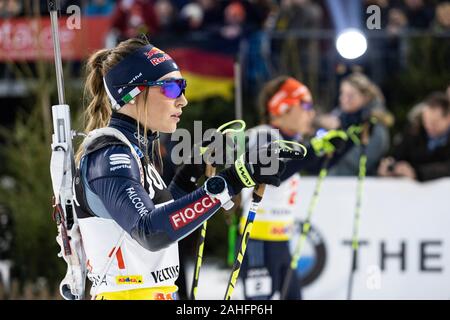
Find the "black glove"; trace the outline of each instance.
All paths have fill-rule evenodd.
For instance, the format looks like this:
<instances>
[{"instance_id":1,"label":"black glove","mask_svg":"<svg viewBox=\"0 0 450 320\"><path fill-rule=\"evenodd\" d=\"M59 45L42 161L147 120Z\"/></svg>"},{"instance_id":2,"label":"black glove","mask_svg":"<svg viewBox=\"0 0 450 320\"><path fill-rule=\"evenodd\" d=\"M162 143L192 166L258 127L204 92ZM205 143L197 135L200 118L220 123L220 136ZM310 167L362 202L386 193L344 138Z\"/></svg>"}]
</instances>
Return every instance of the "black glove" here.
<instances>
[{"instance_id":1,"label":"black glove","mask_svg":"<svg viewBox=\"0 0 450 320\"><path fill-rule=\"evenodd\" d=\"M184 156L184 164L179 167L173 179L177 186L179 186L184 192L191 192L198 188L198 182L205 173L207 163L214 166L226 163L225 162L225 148L227 144L232 146L232 142L230 138L218 132L213 132L213 133L200 142L195 144L188 155Z\"/></svg>"},{"instance_id":2,"label":"black glove","mask_svg":"<svg viewBox=\"0 0 450 320\"><path fill-rule=\"evenodd\" d=\"M302 152L293 150L281 149L272 144L267 147L257 148L252 151L248 151L235 162L234 165L222 171L220 175L224 177L229 185L231 186L233 194L237 194L245 187L252 187L259 184L268 184L278 187L281 183L281 176L285 169L285 163L280 159L301 159L305 156Z\"/></svg>"},{"instance_id":3,"label":"black glove","mask_svg":"<svg viewBox=\"0 0 450 320\"><path fill-rule=\"evenodd\" d=\"M206 165L204 163L200 164L194 164L184 164L180 166L175 175L173 179L174 183L184 191L189 193L193 191L198 188L197 181L202 177L205 172Z\"/></svg>"}]
</instances>

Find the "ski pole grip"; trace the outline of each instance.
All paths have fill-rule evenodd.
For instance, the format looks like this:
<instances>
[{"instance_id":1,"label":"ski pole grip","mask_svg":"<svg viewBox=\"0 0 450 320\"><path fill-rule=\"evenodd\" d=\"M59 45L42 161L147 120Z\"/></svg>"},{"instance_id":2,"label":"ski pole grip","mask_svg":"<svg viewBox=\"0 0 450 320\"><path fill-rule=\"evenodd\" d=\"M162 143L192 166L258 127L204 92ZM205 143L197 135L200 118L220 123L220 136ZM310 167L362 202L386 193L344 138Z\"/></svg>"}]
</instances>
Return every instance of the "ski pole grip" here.
<instances>
[{"instance_id":1,"label":"ski pole grip","mask_svg":"<svg viewBox=\"0 0 450 320\"><path fill-rule=\"evenodd\" d=\"M215 167L209 164L207 164L206 167L205 171L205 175L207 178L211 177L215 175L216 169Z\"/></svg>"},{"instance_id":2,"label":"ski pole grip","mask_svg":"<svg viewBox=\"0 0 450 320\"><path fill-rule=\"evenodd\" d=\"M56 11L60 10L60 1L58 0L47 0L48 8L48 9L51 13L51 11Z\"/></svg>"},{"instance_id":3,"label":"ski pole grip","mask_svg":"<svg viewBox=\"0 0 450 320\"><path fill-rule=\"evenodd\" d=\"M253 200L255 203L259 203L262 199L265 189L266 185L265 184L261 184L257 186L253 192Z\"/></svg>"}]
</instances>

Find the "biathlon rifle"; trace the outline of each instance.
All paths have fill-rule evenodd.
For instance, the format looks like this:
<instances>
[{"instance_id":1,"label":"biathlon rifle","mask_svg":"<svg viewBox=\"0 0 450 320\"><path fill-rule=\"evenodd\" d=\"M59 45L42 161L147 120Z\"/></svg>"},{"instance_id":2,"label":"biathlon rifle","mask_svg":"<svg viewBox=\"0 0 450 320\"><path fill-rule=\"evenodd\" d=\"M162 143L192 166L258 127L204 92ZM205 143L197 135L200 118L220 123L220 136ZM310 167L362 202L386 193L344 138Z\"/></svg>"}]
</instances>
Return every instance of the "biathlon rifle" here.
<instances>
[{"instance_id":1,"label":"biathlon rifle","mask_svg":"<svg viewBox=\"0 0 450 320\"><path fill-rule=\"evenodd\" d=\"M58 19L59 1L47 0L48 8L50 13L55 62L59 105L52 105L53 130L51 149L50 171L54 196L54 205L53 217L57 225L58 234L56 238L61 250L58 256L63 258L67 264L67 272L60 284L60 292L65 300L80 300L84 298L86 273L85 253L83 249L81 236L74 208L73 177L75 170L74 155L72 141L76 133L71 129L70 108L65 102L62 64L58 25Z\"/></svg>"}]
</instances>

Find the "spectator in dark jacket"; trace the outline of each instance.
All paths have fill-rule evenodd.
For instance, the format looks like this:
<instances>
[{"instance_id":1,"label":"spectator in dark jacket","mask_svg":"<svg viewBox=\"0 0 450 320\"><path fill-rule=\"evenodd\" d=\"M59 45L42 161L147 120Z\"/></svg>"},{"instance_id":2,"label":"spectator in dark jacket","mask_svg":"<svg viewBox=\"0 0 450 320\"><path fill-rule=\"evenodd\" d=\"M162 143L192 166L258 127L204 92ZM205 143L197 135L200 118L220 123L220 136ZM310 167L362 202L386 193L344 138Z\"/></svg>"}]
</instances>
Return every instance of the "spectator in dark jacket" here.
<instances>
[{"instance_id":1,"label":"spectator in dark jacket","mask_svg":"<svg viewBox=\"0 0 450 320\"><path fill-rule=\"evenodd\" d=\"M379 162L389 149L389 133L387 127L392 120L390 115L386 110L384 104L384 97L379 87L363 74L359 73L354 73L343 79L340 86L339 106L333 110L331 114L319 116L317 120L317 126L327 129L339 129L348 130L350 126L366 124L372 116L376 116L381 120L372 126L370 133L369 140L366 150L367 154L367 175L375 175L378 167ZM361 149L359 145L354 145L349 141L344 155L336 161L332 161L332 166L329 171L329 175L336 176L358 176L360 155Z\"/></svg>"},{"instance_id":2,"label":"spectator in dark jacket","mask_svg":"<svg viewBox=\"0 0 450 320\"><path fill-rule=\"evenodd\" d=\"M404 0L403 10L407 16L409 28L416 29L427 29L430 25L433 20L434 16L434 10L433 6L429 2L431 1L419 0Z\"/></svg>"},{"instance_id":3,"label":"spectator in dark jacket","mask_svg":"<svg viewBox=\"0 0 450 320\"><path fill-rule=\"evenodd\" d=\"M421 113L421 120L419 125L412 123L406 131L401 142L395 147L392 157L384 159L380 164L378 171L379 176L387 176L406 177L420 181L425 181L450 176L450 108L449 101L444 93L434 93L425 100Z\"/></svg>"}]
</instances>

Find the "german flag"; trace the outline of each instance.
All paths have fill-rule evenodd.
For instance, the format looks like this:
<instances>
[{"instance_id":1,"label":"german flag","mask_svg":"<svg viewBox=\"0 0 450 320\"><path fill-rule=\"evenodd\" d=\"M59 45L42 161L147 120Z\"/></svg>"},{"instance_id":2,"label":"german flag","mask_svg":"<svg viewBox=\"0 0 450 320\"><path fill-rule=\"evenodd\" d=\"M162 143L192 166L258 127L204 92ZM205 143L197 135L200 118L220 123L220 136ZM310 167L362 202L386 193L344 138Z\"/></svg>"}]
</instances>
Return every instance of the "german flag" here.
<instances>
[{"instance_id":1,"label":"german flag","mask_svg":"<svg viewBox=\"0 0 450 320\"><path fill-rule=\"evenodd\" d=\"M172 48L166 52L175 60L188 84L186 92L187 97L190 101L201 100L207 98L220 96L227 100L231 101L234 96L233 88L234 84L234 61L232 56L222 53L209 51L199 48L184 47L180 48Z\"/></svg>"}]
</instances>

